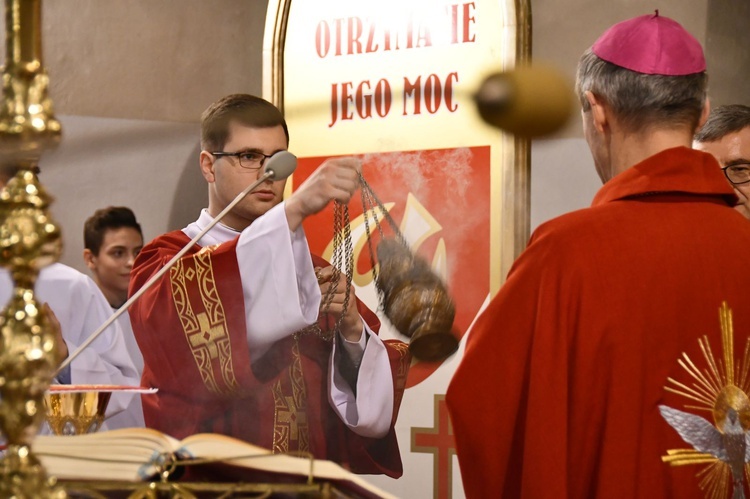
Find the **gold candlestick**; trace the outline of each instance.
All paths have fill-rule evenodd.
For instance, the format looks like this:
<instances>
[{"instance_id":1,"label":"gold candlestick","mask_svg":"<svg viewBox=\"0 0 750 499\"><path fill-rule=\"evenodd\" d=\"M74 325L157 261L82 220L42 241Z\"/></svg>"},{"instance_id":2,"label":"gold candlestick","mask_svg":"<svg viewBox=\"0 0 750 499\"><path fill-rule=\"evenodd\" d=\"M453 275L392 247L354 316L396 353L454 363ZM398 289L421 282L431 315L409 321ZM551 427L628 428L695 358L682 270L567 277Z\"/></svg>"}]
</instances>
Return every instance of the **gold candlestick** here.
<instances>
[{"instance_id":1,"label":"gold candlestick","mask_svg":"<svg viewBox=\"0 0 750 499\"><path fill-rule=\"evenodd\" d=\"M0 108L0 154L4 176L16 173L0 193L0 265L9 269L14 282L14 289L10 302L0 315L0 426L8 445L5 456L0 462L0 497L27 498L65 498L65 492L55 486L31 450L31 443L44 419L43 398L56 367L55 337L34 296L34 286L40 269L58 259L61 252L60 232L48 214L49 198L38 182L35 170L42 151L56 145L59 141L61 126L53 116L51 102L47 95L48 79L41 62L41 0L6 0L6 64L3 70L3 99Z\"/></svg>"},{"instance_id":2,"label":"gold candlestick","mask_svg":"<svg viewBox=\"0 0 750 499\"><path fill-rule=\"evenodd\" d=\"M42 65L41 46L41 0L6 0L6 64L3 70L3 98L0 109L0 151L3 157L3 163L8 164L10 159L15 167L27 169L35 168L42 151L55 146L59 142L61 129L60 123L53 117L52 104L47 92L49 79Z\"/></svg>"}]
</instances>

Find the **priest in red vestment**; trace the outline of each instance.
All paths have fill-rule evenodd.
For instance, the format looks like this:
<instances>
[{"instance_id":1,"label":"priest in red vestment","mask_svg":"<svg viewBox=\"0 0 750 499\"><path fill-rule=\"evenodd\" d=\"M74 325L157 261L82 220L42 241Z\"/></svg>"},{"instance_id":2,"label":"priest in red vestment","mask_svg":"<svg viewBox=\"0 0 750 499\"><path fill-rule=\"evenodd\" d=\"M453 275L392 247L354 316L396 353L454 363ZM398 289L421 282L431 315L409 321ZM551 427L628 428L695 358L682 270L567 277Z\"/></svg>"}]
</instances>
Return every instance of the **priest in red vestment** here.
<instances>
[{"instance_id":1,"label":"priest in red vestment","mask_svg":"<svg viewBox=\"0 0 750 499\"><path fill-rule=\"evenodd\" d=\"M144 358L143 385L160 389L157 394L143 397L145 424L179 438L206 431L239 438L280 453L300 451L338 462L355 473L382 473L396 478L402 474L402 466L394 428L410 360L405 343L378 338L378 318L357 301L352 287L348 295L344 279L332 283L332 267L310 253L301 224L303 219L323 209L331 201L347 202L358 185L359 161L353 158L328 159L287 201L282 202L285 180L267 181L244 198L130 308L133 329ZM182 230L162 235L144 247L134 265L130 295L140 288L261 174L264 161L278 151L286 150L289 138L285 121L274 105L254 96L239 94L225 97L209 107L202 117L200 168L209 188L209 205L195 222ZM334 294L321 305L321 295L334 285Z\"/></svg>"},{"instance_id":2,"label":"priest in red vestment","mask_svg":"<svg viewBox=\"0 0 750 499\"><path fill-rule=\"evenodd\" d=\"M690 149L692 135L708 114L706 66L700 44L678 24L658 13L621 22L608 30L580 59L577 78L585 135L603 184L590 207L541 224L512 268L504 285L469 333L463 358L448 388L447 397L465 491L468 498L677 498L730 497L744 487L742 473L730 474L730 460L742 471L746 450L733 457L724 430L730 428L744 445L750 413L747 395L747 359L741 362L750 328L750 267L745 260L750 247L750 224L732 207L737 200L712 155ZM662 459L675 449L681 455L697 464L672 467ZM673 426L676 420L699 423ZM734 319L728 321L725 301Z\"/></svg>"}]
</instances>

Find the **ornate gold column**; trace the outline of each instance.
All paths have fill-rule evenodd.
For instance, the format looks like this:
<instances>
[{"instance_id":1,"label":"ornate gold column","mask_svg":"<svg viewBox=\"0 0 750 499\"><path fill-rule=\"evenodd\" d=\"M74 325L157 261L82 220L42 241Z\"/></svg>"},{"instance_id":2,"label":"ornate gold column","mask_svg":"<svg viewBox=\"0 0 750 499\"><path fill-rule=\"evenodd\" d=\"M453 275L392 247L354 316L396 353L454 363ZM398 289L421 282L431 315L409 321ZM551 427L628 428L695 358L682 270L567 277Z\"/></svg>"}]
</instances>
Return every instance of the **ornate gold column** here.
<instances>
[{"instance_id":1,"label":"ornate gold column","mask_svg":"<svg viewBox=\"0 0 750 499\"><path fill-rule=\"evenodd\" d=\"M0 265L9 269L14 283L14 290L10 301L0 317L0 427L8 445L5 456L0 463L0 497L27 498L47 497L62 498L66 493L56 488L31 450L30 444L44 419L43 397L56 367L55 337L44 314L34 296L34 286L40 269L59 258L61 247L60 232L47 213L49 198L41 187L35 172L42 151L56 145L59 140L61 128L53 116L51 102L47 96L48 78L42 66L41 47L41 0L6 0L6 64L3 70L3 98L0 109L0 166L3 179L13 176L0 193Z\"/></svg>"}]
</instances>

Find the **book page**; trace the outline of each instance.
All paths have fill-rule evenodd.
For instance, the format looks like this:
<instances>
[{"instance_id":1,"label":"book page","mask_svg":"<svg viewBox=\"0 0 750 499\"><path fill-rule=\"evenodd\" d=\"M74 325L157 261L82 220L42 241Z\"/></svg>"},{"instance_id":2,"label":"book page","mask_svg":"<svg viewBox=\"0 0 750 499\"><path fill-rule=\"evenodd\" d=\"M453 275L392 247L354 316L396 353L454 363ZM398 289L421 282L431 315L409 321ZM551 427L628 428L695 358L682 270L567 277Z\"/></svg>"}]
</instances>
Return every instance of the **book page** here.
<instances>
[{"instance_id":1,"label":"book page","mask_svg":"<svg viewBox=\"0 0 750 499\"><path fill-rule=\"evenodd\" d=\"M37 454L50 475L63 479L102 479L136 481L144 480L156 473L161 455L170 454L179 447L179 442L173 438L154 430L142 428L128 428L83 435L69 436L39 435L32 443L32 449Z\"/></svg>"},{"instance_id":2,"label":"book page","mask_svg":"<svg viewBox=\"0 0 750 499\"><path fill-rule=\"evenodd\" d=\"M155 430L142 428L128 428L76 436L38 436L32 446L50 475L62 479L143 481L158 473L158 465L164 455L177 456L179 460L206 460L224 463L235 467L252 469L270 473L293 475L304 477L312 476L319 481L329 480L343 482L368 493L375 497L389 498L393 497L333 462L273 453L267 449L233 438L216 434L196 434L179 441Z\"/></svg>"}]
</instances>

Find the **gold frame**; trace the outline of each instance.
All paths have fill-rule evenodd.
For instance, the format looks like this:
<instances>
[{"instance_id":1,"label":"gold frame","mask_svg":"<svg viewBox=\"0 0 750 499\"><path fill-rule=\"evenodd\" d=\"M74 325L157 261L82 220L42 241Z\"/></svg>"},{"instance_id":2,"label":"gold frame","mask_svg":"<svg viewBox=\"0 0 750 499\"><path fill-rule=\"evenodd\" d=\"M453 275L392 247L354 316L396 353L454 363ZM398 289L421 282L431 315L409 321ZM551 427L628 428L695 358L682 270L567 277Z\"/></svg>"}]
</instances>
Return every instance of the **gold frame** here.
<instances>
[{"instance_id":1,"label":"gold frame","mask_svg":"<svg viewBox=\"0 0 750 499\"><path fill-rule=\"evenodd\" d=\"M527 138L515 137L515 157L513 175L508 175L510 186L515 198L510 202L511 206L504 206L504 213L508 213L508 207L513 215L513 220L509 222L513 228L513 260L517 258L526 246L530 235L530 205L531 141ZM515 0L516 14L516 64L526 64L532 61L532 17L530 0ZM503 263L503 281L510 268L512 261Z\"/></svg>"},{"instance_id":2,"label":"gold frame","mask_svg":"<svg viewBox=\"0 0 750 499\"><path fill-rule=\"evenodd\" d=\"M526 246L530 233L530 139L515 137L512 151L502 159L502 179L501 192L512 192L514 196L503 196L500 201L501 207L499 226L492 226L490 292L493 296L499 289L513 262L520 254ZM287 26L292 0L271 0L268 6L263 45L262 72L262 95L284 112L284 52ZM514 66L531 62L531 0L514 0L516 24ZM500 255L499 262L494 261L496 255Z\"/></svg>"}]
</instances>

